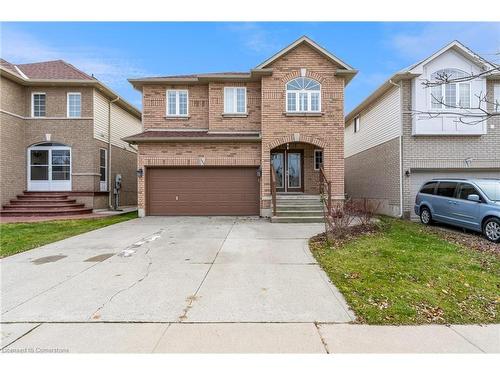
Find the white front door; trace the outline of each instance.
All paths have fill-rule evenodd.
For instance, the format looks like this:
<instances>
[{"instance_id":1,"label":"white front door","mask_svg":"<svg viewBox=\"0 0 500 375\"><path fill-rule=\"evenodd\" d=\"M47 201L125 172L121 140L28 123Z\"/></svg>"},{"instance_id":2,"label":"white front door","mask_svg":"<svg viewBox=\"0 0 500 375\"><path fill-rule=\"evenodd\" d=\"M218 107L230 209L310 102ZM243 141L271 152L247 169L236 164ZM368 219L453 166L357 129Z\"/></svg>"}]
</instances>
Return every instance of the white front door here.
<instances>
[{"instance_id":1,"label":"white front door","mask_svg":"<svg viewBox=\"0 0 500 375\"><path fill-rule=\"evenodd\" d=\"M33 146L28 149L27 161L28 161L27 171L28 191L71 191L71 148L60 144L45 143L39 145Z\"/></svg>"}]
</instances>

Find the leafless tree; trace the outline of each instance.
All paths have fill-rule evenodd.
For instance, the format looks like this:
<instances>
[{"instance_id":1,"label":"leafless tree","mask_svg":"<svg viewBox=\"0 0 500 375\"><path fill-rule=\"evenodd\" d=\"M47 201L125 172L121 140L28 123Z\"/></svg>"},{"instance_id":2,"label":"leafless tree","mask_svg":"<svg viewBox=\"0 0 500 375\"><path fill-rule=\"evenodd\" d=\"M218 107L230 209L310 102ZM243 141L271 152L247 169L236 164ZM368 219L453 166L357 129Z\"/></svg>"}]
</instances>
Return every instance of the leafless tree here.
<instances>
[{"instance_id":1,"label":"leafless tree","mask_svg":"<svg viewBox=\"0 0 500 375\"><path fill-rule=\"evenodd\" d=\"M439 97L431 93L432 102L442 107L443 109L426 111L411 109L412 114L423 115L429 118L434 118L446 115L456 116L458 122L468 125L476 125L485 121L491 118L500 116L500 103L498 98L490 99L486 92L475 93L476 103L464 106L447 103L442 96ZM465 74L457 77L445 70L437 73L432 77L423 81L422 85L424 89L431 89L439 86L469 82L481 77L485 77L491 74L496 74L500 72L500 65L490 62L488 62L492 68L476 73ZM500 52L494 54L500 56Z\"/></svg>"}]
</instances>

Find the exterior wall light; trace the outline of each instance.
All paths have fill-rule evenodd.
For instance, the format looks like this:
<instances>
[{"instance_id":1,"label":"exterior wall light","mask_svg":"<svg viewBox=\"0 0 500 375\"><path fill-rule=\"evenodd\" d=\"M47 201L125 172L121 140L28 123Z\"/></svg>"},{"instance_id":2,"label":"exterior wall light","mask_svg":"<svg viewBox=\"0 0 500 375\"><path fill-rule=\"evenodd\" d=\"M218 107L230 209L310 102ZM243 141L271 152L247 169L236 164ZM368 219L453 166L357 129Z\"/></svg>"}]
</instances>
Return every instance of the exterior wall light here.
<instances>
[{"instance_id":1,"label":"exterior wall light","mask_svg":"<svg viewBox=\"0 0 500 375\"><path fill-rule=\"evenodd\" d=\"M144 174L144 172L143 168L140 168L136 171L137 177L142 178Z\"/></svg>"},{"instance_id":2,"label":"exterior wall light","mask_svg":"<svg viewBox=\"0 0 500 375\"><path fill-rule=\"evenodd\" d=\"M406 170L405 172L405 176L408 177L410 177L410 173L411 175L410 170Z\"/></svg>"}]
</instances>

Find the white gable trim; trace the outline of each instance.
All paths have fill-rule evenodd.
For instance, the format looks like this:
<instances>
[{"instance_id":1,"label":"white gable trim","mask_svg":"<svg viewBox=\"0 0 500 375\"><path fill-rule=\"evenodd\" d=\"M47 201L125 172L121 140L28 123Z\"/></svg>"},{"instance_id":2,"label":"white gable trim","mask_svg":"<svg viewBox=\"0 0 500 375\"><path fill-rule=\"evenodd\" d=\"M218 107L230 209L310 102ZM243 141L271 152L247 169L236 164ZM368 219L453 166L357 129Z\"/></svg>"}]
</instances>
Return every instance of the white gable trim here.
<instances>
[{"instance_id":1,"label":"white gable trim","mask_svg":"<svg viewBox=\"0 0 500 375\"><path fill-rule=\"evenodd\" d=\"M419 62L408 68L408 72L414 74L421 74L424 66L428 63L441 55L451 49L457 52L461 55L469 60L479 67L485 70L493 69L496 67L478 55L461 43L459 41L455 40L439 50L424 60Z\"/></svg>"}]
</instances>

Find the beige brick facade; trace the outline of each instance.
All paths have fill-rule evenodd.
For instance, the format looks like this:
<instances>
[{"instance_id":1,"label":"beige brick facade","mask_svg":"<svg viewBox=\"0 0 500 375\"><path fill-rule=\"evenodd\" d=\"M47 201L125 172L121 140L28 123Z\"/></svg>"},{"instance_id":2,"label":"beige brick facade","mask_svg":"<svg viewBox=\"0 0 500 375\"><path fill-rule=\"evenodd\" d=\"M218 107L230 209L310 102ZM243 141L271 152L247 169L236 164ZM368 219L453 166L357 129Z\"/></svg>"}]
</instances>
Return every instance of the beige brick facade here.
<instances>
[{"instance_id":1,"label":"beige brick facade","mask_svg":"<svg viewBox=\"0 0 500 375\"><path fill-rule=\"evenodd\" d=\"M403 136L403 172L409 171L410 177L403 177L403 215L408 218L413 210L414 198L411 193L411 174L417 171L461 171L465 172L472 171L496 171L500 177L500 120L497 116L487 120L487 134L474 136L412 136L412 112L407 110L411 107L411 80L401 80L403 108L402 118ZM490 101L493 97L493 88L495 81L487 80L487 90ZM470 163L467 167L465 160L471 158Z\"/></svg>"},{"instance_id":2,"label":"beige brick facade","mask_svg":"<svg viewBox=\"0 0 500 375\"><path fill-rule=\"evenodd\" d=\"M24 86L1 76L0 81L1 97L0 130L1 204L5 204L28 188L27 181L27 149L32 145L45 142L61 143L71 147L71 163L72 167L71 188L77 200L92 208L103 208L107 206L107 199L99 189L99 147L108 147L106 143L94 139L93 87L42 86L38 87ZM136 205L136 153L113 147L112 171L125 175L124 193L122 203L128 205ZM46 93L46 118L31 118L31 99L33 91ZM81 109L81 119L67 118L67 92L80 92L82 96Z\"/></svg>"},{"instance_id":3,"label":"beige brick facade","mask_svg":"<svg viewBox=\"0 0 500 375\"><path fill-rule=\"evenodd\" d=\"M379 205L379 212L385 214L392 216L400 216L400 160L399 156L400 150L400 138L398 137L347 158L345 162L346 173L345 184L347 195L354 200L367 199L375 205Z\"/></svg>"},{"instance_id":4,"label":"beige brick facade","mask_svg":"<svg viewBox=\"0 0 500 375\"><path fill-rule=\"evenodd\" d=\"M144 129L207 129L211 132L261 132L261 142L171 142L167 143L139 142L138 167L144 169L146 175L138 180L139 209L145 210L145 185L147 168L151 166L189 166L208 165L261 166L261 216L270 216L270 155L272 149L288 146L304 150L304 193L318 193L318 171L314 170L314 149L324 150L324 169L332 184L333 199L343 200L344 195L344 121L343 117L344 101L344 78L335 74L339 65L306 43L302 43L290 50L265 67L272 70L272 74L245 80L214 80L206 83L168 85L156 82L142 84L144 110L143 115ZM321 113L310 115L292 115L285 112L286 83L305 72L305 76L318 80L321 85ZM189 89L189 116L185 119L170 119L166 117L166 89ZM243 116L224 116L224 87L247 87L247 113Z\"/></svg>"}]
</instances>

